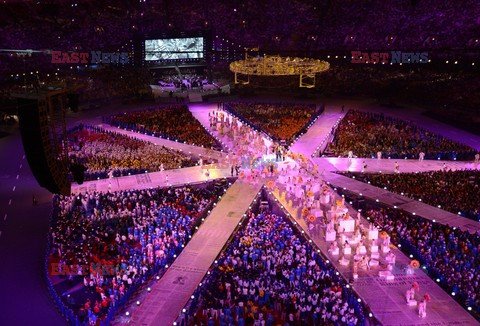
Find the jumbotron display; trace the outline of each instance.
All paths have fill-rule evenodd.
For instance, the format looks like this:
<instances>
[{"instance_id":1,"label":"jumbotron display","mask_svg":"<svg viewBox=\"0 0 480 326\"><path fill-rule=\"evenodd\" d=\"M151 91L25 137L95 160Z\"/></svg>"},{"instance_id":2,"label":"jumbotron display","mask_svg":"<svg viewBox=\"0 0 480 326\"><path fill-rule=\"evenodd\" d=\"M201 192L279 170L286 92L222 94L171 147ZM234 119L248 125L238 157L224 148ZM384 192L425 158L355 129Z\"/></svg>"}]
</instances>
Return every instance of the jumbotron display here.
<instances>
[{"instance_id":1,"label":"jumbotron display","mask_svg":"<svg viewBox=\"0 0 480 326\"><path fill-rule=\"evenodd\" d=\"M195 37L193 38L181 38L159 39L153 39L145 40L145 61L168 60L195 59L203 59L204 41L204 37Z\"/></svg>"}]
</instances>

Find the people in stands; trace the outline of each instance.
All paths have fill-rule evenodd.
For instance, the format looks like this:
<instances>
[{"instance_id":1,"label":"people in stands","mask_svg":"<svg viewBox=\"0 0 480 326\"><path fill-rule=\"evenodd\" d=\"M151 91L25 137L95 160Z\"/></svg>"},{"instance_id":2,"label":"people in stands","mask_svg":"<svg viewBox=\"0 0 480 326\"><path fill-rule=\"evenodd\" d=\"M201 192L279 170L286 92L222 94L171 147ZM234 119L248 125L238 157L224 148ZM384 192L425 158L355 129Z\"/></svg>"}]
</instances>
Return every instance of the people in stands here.
<instances>
[{"instance_id":1,"label":"people in stands","mask_svg":"<svg viewBox=\"0 0 480 326\"><path fill-rule=\"evenodd\" d=\"M326 150L334 156L347 156L348 151L353 151L357 157L375 157L376 153L381 152L383 157L390 158L403 158L415 159L419 157L427 159L444 160L473 160L476 150L467 146L425 130L410 122L386 116L382 114L350 110L340 123L335 133L333 141L328 146Z\"/></svg>"},{"instance_id":2,"label":"people in stands","mask_svg":"<svg viewBox=\"0 0 480 326\"><path fill-rule=\"evenodd\" d=\"M356 297L347 287L345 282L335 273L335 269L321 258L310 244L294 230L285 219L270 212L259 214L251 214L246 227L235 234L233 240L223 253L210 277L203 281L202 303L195 315L199 320L210 325L223 324L246 325L276 325L282 323L290 325L362 325L364 321L363 309Z\"/></svg>"},{"instance_id":3,"label":"people in stands","mask_svg":"<svg viewBox=\"0 0 480 326\"><path fill-rule=\"evenodd\" d=\"M50 233L49 280L55 284L54 288L61 296L65 291L71 296L63 298L63 304L73 310L80 323L91 323L97 320L104 320L110 308L124 301L129 290L141 284L174 260L191 238L205 211L216 199L216 192L205 188L184 186L176 188L159 188L139 190L128 190L108 193L90 192L68 196L59 195L54 198L54 213ZM66 291L67 284L71 289ZM58 278L65 280L58 282Z\"/></svg>"},{"instance_id":4,"label":"people in stands","mask_svg":"<svg viewBox=\"0 0 480 326\"><path fill-rule=\"evenodd\" d=\"M110 132L98 127L80 125L73 130L69 136L69 156L70 160L76 163L80 163L87 168L85 175L87 180L94 180L99 178L116 177L124 175L158 171L159 170L193 166L196 164L195 158L190 155L145 141L114 132Z\"/></svg>"},{"instance_id":5,"label":"people in stands","mask_svg":"<svg viewBox=\"0 0 480 326\"><path fill-rule=\"evenodd\" d=\"M115 126L132 130L139 131L143 133L147 132L155 136L188 143L194 145L217 149L221 148L216 141L204 128L201 124L192 114L186 105L168 105L144 111L129 112L122 114L116 114L105 118L105 121Z\"/></svg>"},{"instance_id":6,"label":"people in stands","mask_svg":"<svg viewBox=\"0 0 480 326\"><path fill-rule=\"evenodd\" d=\"M319 112L315 105L298 104L288 103L265 103L231 102L224 104L232 113L256 128L264 131L277 141L284 140L289 142L293 141L294 137L301 133Z\"/></svg>"}]
</instances>

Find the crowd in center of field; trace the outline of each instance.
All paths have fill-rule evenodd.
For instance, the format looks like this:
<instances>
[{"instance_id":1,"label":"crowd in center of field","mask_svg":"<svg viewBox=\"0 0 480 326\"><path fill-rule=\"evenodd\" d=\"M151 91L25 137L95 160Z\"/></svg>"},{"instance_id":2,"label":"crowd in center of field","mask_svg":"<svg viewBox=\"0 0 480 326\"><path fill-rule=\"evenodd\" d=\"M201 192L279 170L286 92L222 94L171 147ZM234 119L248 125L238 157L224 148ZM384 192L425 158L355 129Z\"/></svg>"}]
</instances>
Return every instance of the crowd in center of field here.
<instances>
[{"instance_id":1,"label":"crowd in center of field","mask_svg":"<svg viewBox=\"0 0 480 326\"><path fill-rule=\"evenodd\" d=\"M85 175L87 179L107 178L108 176L112 176L116 177L124 175L158 171L194 166L197 162L191 155L187 155L181 152L157 145L151 142L144 141L114 132L109 132L97 127L87 126L80 125L78 129L69 135L69 157L72 162L79 163L86 167Z\"/></svg>"},{"instance_id":2,"label":"crowd in center of field","mask_svg":"<svg viewBox=\"0 0 480 326\"><path fill-rule=\"evenodd\" d=\"M64 305L71 309L81 323L94 324L104 320L110 308L124 302L130 289L142 283L174 260L191 238L206 208L217 199L217 192L206 188L184 186L176 188L159 188L102 193L94 192L69 196L56 196L54 200L54 214L50 235L49 276L54 288Z\"/></svg>"},{"instance_id":3,"label":"crowd in center of field","mask_svg":"<svg viewBox=\"0 0 480 326\"><path fill-rule=\"evenodd\" d=\"M337 127L333 141L328 145L327 149L332 155L346 157L351 150L356 157L377 157L377 153L382 153L382 157L418 159L422 152L425 159L460 160L473 160L476 153L474 149L421 128L411 122L389 117L382 114L350 110Z\"/></svg>"},{"instance_id":4,"label":"crowd in center of field","mask_svg":"<svg viewBox=\"0 0 480 326\"><path fill-rule=\"evenodd\" d=\"M268 213L254 214L252 213L245 228L237 232L229 245L222 255L210 278L207 282L202 297L202 304L195 316L196 324L203 323L209 325L292 325L362 325L364 321L363 309L352 292L330 264L326 263L316 251L283 217Z\"/></svg>"}]
</instances>

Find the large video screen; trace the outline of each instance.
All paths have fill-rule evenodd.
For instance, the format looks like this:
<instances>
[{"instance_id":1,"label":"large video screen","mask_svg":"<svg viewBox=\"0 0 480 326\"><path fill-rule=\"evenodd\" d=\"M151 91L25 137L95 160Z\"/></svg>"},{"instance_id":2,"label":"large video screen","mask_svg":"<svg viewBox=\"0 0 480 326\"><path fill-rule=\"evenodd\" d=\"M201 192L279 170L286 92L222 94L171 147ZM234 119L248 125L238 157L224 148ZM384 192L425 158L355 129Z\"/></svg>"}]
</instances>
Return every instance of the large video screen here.
<instances>
[{"instance_id":1,"label":"large video screen","mask_svg":"<svg viewBox=\"0 0 480 326\"><path fill-rule=\"evenodd\" d=\"M145 61L164 60L191 59L203 59L204 41L203 37L196 37L194 38L183 38L161 39L155 39L145 40Z\"/></svg>"}]
</instances>

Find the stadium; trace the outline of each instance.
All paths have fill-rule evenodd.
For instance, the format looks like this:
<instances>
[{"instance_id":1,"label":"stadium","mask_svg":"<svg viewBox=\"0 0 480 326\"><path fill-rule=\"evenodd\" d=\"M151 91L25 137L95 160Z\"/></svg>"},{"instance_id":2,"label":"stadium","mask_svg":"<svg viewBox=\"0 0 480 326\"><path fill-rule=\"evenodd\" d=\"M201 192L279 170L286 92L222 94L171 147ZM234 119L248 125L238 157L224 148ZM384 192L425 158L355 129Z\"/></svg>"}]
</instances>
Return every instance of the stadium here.
<instances>
[{"instance_id":1,"label":"stadium","mask_svg":"<svg viewBox=\"0 0 480 326\"><path fill-rule=\"evenodd\" d=\"M344 0L210 1L134 0L111 1L7 0L0 2L0 263L0 325L278 326L480 325L480 2L472 0Z\"/></svg>"}]
</instances>

